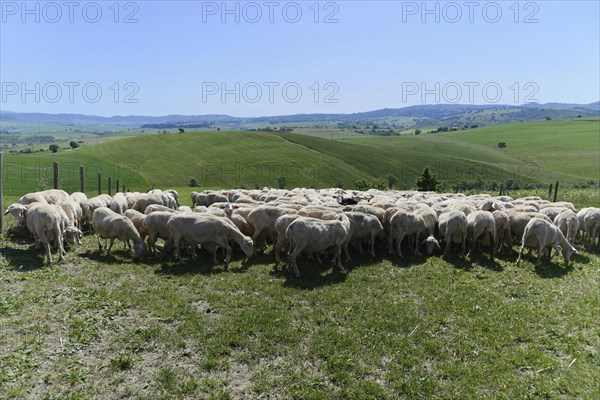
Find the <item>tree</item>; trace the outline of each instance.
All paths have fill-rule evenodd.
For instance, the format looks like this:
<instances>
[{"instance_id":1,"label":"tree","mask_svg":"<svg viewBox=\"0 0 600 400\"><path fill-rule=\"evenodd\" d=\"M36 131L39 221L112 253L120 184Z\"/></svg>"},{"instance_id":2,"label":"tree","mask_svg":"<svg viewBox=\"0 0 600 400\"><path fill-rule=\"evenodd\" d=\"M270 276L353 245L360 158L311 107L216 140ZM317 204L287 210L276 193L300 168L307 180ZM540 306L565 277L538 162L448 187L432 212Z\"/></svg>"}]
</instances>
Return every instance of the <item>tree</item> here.
<instances>
[{"instance_id":1,"label":"tree","mask_svg":"<svg viewBox=\"0 0 600 400\"><path fill-rule=\"evenodd\" d=\"M549 120L553 119L551 117L547 116L544 118L549 121Z\"/></svg>"},{"instance_id":2,"label":"tree","mask_svg":"<svg viewBox=\"0 0 600 400\"><path fill-rule=\"evenodd\" d=\"M497 145L500 148L504 148L508 145L504 142L498 142Z\"/></svg>"},{"instance_id":3,"label":"tree","mask_svg":"<svg viewBox=\"0 0 600 400\"><path fill-rule=\"evenodd\" d=\"M179 133L184 133L185 131L185 129L181 128L179 128Z\"/></svg>"},{"instance_id":4,"label":"tree","mask_svg":"<svg viewBox=\"0 0 600 400\"><path fill-rule=\"evenodd\" d=\"M385 177L388 183L388 188L391 190L396 183L398 182L398 178L394 175L393 174L389 174Z\"/></svg>"},{"instance_id":5,"label":"tree","mask_svg":"<svg viewBox=\"0 0 600 400\"><path fill-rule=\"evenodd\" d=\"M282 176L278 177L277 180L279 189L284 189L286 185L286 178Z\"/></svg>"},{"instance_id":6,"label":"tree","mask_svg":"<svg viewBox=\"0 0 600 400\"><path fill-rule=\"evenodd\" d=\"M59 149L59 146L56 144L52 144L49 146L49 150L53 152L51 153L57 153Z\"/></svg>"},{"instance_id":7,"label":"tree","mask_svg":"<svg viewBox=\"0 0 600 400\"><path fill-rule=\"evenodd\" d=\"M440 188L440 182L435 175L431 174L428 167L425 167L422 174L418 179L416 183L419 191L438 191Z\"/></svg>"},{"instance_id":8,"label":"tree","mask_svg":"<svg viewBox=\"0 0 600 400\"><path fill-rule=\"evenodd\" d=\"M196 177L192 176L190 176L188 185L191 187L200 187L201 185Z\"/></svg>"},{"instance_id":9,"label":"tree","mask_svg":"<svg viewBox=\"0 0 600 400\"><path fill-rule=\"evenodd\" d=\"M75 141L71 141L69 144L71 148L75 149L80 147L80 145Z\"/></svg>"},{"instance_id":10,"label":"tree","mask_svg":"<svg viewBox=\"0 0 600 400\"><path fill-rule=\"evenodd\" d=\"M419 135L422 131L419 129L415 129L414 133L415 135Z\"/></svg>"}]
</instances>

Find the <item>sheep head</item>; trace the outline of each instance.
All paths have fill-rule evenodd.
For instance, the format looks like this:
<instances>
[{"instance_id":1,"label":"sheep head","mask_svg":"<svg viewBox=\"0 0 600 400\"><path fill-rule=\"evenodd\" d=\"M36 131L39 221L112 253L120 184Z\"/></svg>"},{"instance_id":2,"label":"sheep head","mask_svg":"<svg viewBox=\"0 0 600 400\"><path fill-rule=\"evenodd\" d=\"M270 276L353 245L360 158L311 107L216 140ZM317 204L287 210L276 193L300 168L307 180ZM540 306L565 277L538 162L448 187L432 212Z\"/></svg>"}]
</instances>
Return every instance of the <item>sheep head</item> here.
<instances>
[{"instance_id":1,"label":"sheep head","mask_svg":"<svg viewBox=\"0 0 600 400\"><path fill-rule=\"evenodd\" d=\"M569 244L568 244L564 246L561 246L561 251L565 263L565 267L569 267L569 260L572 254L579 254L579 253L576 248Z\"/></svg>"},{"instance_id":2,"label":"sheep head","mask_svg":"<svg viewBox=\"0 0 600 400\"><path fill-rule=\"evenodd\" d=\"M428 256L433 254L433 250L436 248L441 251L441 247L440 247L439 243L435 237L430 235L423 242L423 244L426 244L427 252Z\"/></svg>"},{"instance_id":3,"label":"sheep head","mask_svg":"<svg viewBox=\"0 0 600 400\"><path fill-rule=\"evenodd\" d=\"M254 252L254 244L251 238L247 236L245 236L242 241L240 246L245 255L249 258L253 256Z\"/></svg>"}]
</instances>

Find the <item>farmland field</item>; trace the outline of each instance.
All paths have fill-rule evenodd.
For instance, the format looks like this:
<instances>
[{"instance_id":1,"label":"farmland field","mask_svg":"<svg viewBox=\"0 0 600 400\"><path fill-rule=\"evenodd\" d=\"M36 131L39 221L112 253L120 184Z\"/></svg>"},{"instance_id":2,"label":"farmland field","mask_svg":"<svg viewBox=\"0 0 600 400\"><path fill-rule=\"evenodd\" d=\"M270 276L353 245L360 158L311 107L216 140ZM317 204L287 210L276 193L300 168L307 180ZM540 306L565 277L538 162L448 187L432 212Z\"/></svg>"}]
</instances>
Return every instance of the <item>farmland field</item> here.
<instances>
[{"instance_id":1,"label":"farmland field","mask_svg":"<svg viewBox=\"0 0 600 400\"><path fill-rule=\"evenodd\" d=\"M0 398L61 399L192 399L287 398L300 399L529 398L600 398L600 315L600 249L582 245L567 269L560 258L538 266L530 255L517 267L517 247L506 249L493 261L479 252L470 257L385 256L381 249L375 259L355 254L342 271L303 258L298 262L303 278L276 266L270 249L244 262L237 255L227 268L204 254L183 266L172 260L160 260L146 256L136 264L118 242L111 257L99 252L95 237L90 233L57 264L45 266L44 257L8 216L0 241ZM5 207L27 191L51 186L47 168L54 161L61 162L63 187L70 192L78 189L78 165L87 166L87 194L94 194L97 171L120 180L133 190L175 187L186 205L192 190L238 186L276 185L278 176L287 176L287 186L330 186L340 181L350 188L354 179L381 178L393 172L411 187L425 162L449 182L470 178L455 171L479 170L485 180L512 177L524 182L562 182L558 200L573 202L577 208L600 205L598 189L575 189L567 185L599 179L597 120L514 124L445 134L393 137L345 137L340 141L313 133L219 132L149 135L119 139L56 154L8 155L5 159ZM512 197L535 195L548 198L547 189L510 191ZM186 186L189 176L196 176L203 185L200 189ZM507 142L507 149L496 148L497 141ZM515 170L514 165L528 165L530 169Z\"/></svg>"},{"instance_id":2,"label":"farmland field","mask_svg":"<svg viewBox=\"0 0 600 400\"><path fill-rule=\"evenodd\" d=\"M112 257L99 253L94 236L86 234L83 246L71 249L65 261L45 267L43 254L13 232L11 219L8 234L2 237L2 259L0 265L0 397L5 398L330 398L532 398L598 398L600 331L598 324L600 265L598 249L584 248L567 269L558 260L539 266L529 257L519 266L515 265L516 251L505 251L492 263L486 255L477 254L465 260L453 256L448 258L412 256L371 259L357 256L340 271L304 259L298 263L304 277L296 280L290 272L276 268L269 252L244 263L238 258L226 269L222 263L212 264L209 254L185 265L148 258L135 264L118 243Z\"/></svg>"},{"instance_id":3,"label":"farmland field","mask_svg":"<svg viewBox=\"0 0 600 400\"><path fill-rule=\"evenodd\" d=\"M146 190L151 187L181 187L187 185L190 177L195 177L204 188L277 186L279 177L286 178L286 187L312 187L339 186L352 189L357 179L382 179L390 173L398 178L397 189L411 189L425 166L430 168L450 190L456 182L479 180L501 184L509 180L523 184L539 183L550 184L558 180L564 186L600 180L600 119L532 122L495 126L448 133L389 137L367 136L348 136L332 140L328 129L320 136L313 131L308 134L265 132L199 132L180 134L150 134L132 137L125 133L118 140L108 135L100 144L84 144L81 148L52 154L48 152L23 155L5 154L5 193L15 195L52 185L52 161L63 164L62 187L69 192L79 189L78 165L85 165L87 190L92 194L97 185L97 173L101 171L105 189L109 176L133 190ZM504 149L498 148L497 143L503 141L508 145Z\"/></svg>"}]
</instances>

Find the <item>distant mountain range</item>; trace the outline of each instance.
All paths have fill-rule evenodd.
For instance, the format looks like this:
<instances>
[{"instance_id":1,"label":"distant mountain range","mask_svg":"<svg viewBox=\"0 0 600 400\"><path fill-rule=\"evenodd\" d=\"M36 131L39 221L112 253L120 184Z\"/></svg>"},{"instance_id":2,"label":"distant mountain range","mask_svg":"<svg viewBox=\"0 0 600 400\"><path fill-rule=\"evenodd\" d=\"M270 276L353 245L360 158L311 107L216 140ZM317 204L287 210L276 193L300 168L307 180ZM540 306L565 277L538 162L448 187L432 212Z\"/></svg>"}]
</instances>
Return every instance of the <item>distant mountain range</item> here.
<instances>
[{"instance_id":1,"label":"distant mountain range","mask_svg":"<svg viewBox=\"0 0 600 400\"><path fill-rule=\"evenodd\" d=\"M350 123L355 122L373 122L398 118L410 119L407 127L411 126L454 125L461 126L465 124L491 125L522 121L530 121L548 119L559 119L600 116L600 101L588 104L548 103L544 104L532 103L515 106L509 105L469 105L453 104L419 105L400 108L387 108L373 111L345 114L302 114L245 118L219 114L197 115L131 116L119 116L105 117L77 114L53 114L0 111L0 123L7 125L11 123L32 123L81 126L95 125L134 128L148 127L153 128L161 124L180 125L184 127L193 124L201 124L209 126L213 124L227 125L233 128L242 128L248 124L276 124L334 122Z\"/></svg>"}]
</instances>

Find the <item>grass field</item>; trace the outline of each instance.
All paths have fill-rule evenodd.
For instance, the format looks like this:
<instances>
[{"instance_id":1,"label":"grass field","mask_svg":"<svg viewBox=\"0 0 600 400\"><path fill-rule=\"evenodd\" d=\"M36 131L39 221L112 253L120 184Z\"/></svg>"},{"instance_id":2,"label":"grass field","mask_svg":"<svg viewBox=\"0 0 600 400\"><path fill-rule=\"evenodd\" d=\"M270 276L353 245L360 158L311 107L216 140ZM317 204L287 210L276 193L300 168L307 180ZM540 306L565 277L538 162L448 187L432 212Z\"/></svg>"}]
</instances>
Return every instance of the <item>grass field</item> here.
<instances>
[{"instance_id":1,"label":"grass field","mask_svg":"<svg viewBox=\"0 0 600 400\"><path fill-rule=\"evenodd\" d=\"M275 269L269 252L246 263L236 259L226 270L222 263L214 265L206 254L185 266L147 258L134 264L119 243L111 258L99 253L94 236L86 235L83 246L71 249L65 261L45 267L43 253L18 237L4 235L0 244L0 398L62 399L115 398L150 399L185 399L292 398L296 399L499 398L599 398L600 328L598 324L600 267L598 249L588 249L573 257L569 269L557 261L537 267L531 257L516 267L516 251L502 253L496 263L478 254L469 260L418 257L370 259L358 256L340 272L304 259L298 263L304 278L297 279L288 271Z\"/></svg>"},{"instance_id":2,"label":"grass field","mask_svg":"<svg viewBox=\"0 0 600 400\"><path fill-rule=\"evenodd\" d=\"M108 175L133 190L146 190L151 187L181 187L187 185L190 176L195 176L204 187L236 187L277 186L279 177L286 177L286 187L321 187L342 185L346 188L352 188L355 180L380 178L392 173L399 178L398 189L414 188L414 183L426 165L445 183L448 191L457 182L480 180L499 184L509 180L522 183L539 182L549 184L559 180L563 186L600 180L600 119L578 119L567 121L547 121L496 126L442 134L422 134L418 136L380 137L362 135L358 137L350 135L331 140L329 130L323 130L324 138L312 131L308 134L255 132L203 132L179 134L151 134L131 137L132 133L98 139L105 142L99 144L87 143L80 149L52 154L47 152L28 155L6 154L5 190L7 194L16 194L52 185L52 162L57 161L64 165L63 188L71 192L79 188L78 165L86 165L86 185L93 191L96 187L97 172L102 172L105 188ZM501 140L507 143L506 149L499 149L495 144Z\"/></svg>"}]
</instances>

